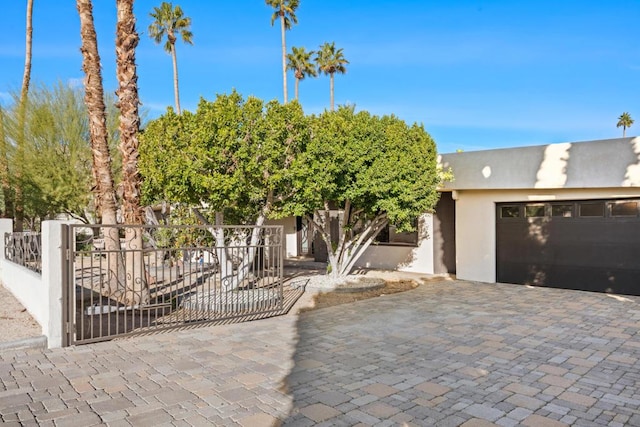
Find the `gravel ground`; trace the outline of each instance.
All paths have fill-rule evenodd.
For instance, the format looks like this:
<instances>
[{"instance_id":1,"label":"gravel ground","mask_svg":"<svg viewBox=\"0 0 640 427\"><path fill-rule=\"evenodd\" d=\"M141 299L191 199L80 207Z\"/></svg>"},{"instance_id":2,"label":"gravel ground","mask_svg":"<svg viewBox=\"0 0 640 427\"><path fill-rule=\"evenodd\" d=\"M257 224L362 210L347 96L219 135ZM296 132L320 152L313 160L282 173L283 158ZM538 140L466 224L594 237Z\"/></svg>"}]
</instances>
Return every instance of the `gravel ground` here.
<instances>
[{"instance_id":1,"label":"gravel ground","mask_svg":"<svg viewBox=\"0 0 640 427\"><path fill-rule=\"evenodd\" d=\"M27 311L17 299L4 286L0 285L0 342L8 342L42 336L42 331L41 327L38 323Z\"/></svg>"}]
</instances>

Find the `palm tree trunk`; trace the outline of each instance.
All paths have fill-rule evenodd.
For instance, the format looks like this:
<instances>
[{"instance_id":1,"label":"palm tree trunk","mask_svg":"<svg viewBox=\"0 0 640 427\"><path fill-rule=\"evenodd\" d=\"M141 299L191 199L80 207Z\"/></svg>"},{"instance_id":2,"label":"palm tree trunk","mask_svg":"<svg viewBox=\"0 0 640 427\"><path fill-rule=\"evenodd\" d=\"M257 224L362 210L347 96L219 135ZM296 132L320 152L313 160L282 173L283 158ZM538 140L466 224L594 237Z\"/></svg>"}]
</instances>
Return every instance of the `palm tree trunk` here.
<instances>
[{"instance_id":1,"label":"palm tree trunk","mask_svg":"<svg viewBox=\"0 0 640 427\"><path fill-rule=\"evenodd\" d=\"M295 85L295 100L296 100L300 99L298 98L299 94L298 89L299 91L299 85L300 79L296 78Z\"/></svg>"},{"instance_id":2,"label":"palm tree trunk","mask_svg":"<svg viewBox=\"0 0 640 427\"><path fill-rule=\"evenodd\" d=\"M280 15L281 26L282 46L282 64L283 78L284 100L285 105L288 101L287 85L286 54L286 45L285 34L286 30L285 25L285 17L283 12Z\"/></svg>"},{"instance_id":3,"label":"palm tree trunk","mask_svg":"<svg viewBox=\"0 0 640 427\"><path fill-rule=\"evenodd\" d=\"M623 126L623 138L626 137L626 126Z\"/></svg>"},{"instance_id":4,"label":"palm tree trunk","mask_svg":"<svg viewBox=\"0 0 640 427\"><path fill-rule=\"evenodd\" d=\"M24 164L23 158L25 145L26 112L28 97L28 93L30 81L32 54L32 32L33 34L32 20L33 0L27 0L26 21L26 37L25 62L18 115L18 128L19 135L17 145L15 203L15 223L14 227L16 231L22 231L24 218L24 205L23 186L21 180L23 173L22 168Z\"/></svg>"},{"instance_id":5,"label":"palm tree trunk","mask_svg":"<svg viewBox=\"0 0 640 427\"><path fill-rule=\"evenodd\" d=\"M330 107L331 111L334 111L334 73L330 73Z\"/></svg>"},{"instance_id":6,"label":"palm tree trunk","mask_svg":"<svg viewBox=\"0 0 640 427\"><path fill-rule=\"evenodd\" d=\"M137 73L135 59L135 50L139 40L135 27L135 17L133 13L133 0L116 0L117 8L116 51L116 72L119 86L116 92L118 99L117 105L120 110L120 149L122 153L123 174L122 178L123 192L123 216L126 224L140 225L144 224L144 213L140 204L140 186L141 182L138 167L138 133L140 124L139 111L139 98L137 84ZM125 234L126 244L126 280L127 292L124 302L132 306L148 302L149 294L142 256L142 243L143 227L128 227Z\"/></svg>"},{"instance_id":7,"label":"palm tree trunk","mask_svg":"<svg viewBox=\"0 0 640 427\"><path fill-rule=\"evenodd\" d=\"M180 115L181 113L179 94L178 77L177 57L176 52L175 44L173 42L171 45L171 53L173 65L174 83L174 93L176 109L177 114Z\"/></svg>"},{"instance_id":8,"label":"palm tree trunk","mask_svg":"<svg viewBox=\"0 0 640 427\"><path fill-rule=\"evenodd\" d=\"M109 150L103 87L100 60L94 23L91 0L77 0L77 9L80 16L83 63L83 70L85 74L85 101L89 117L89 126L93 163L92 171L94 182L94 196L97 214L101 219L101 224L112 225L117 225L117 208L116 195L112 173L112 162ZM107 254L108 275L107 279L109 296L120 294L124 291L124 273L118 229L112 226L103 228L103 232Z\"/></svg>"}]
</instances>

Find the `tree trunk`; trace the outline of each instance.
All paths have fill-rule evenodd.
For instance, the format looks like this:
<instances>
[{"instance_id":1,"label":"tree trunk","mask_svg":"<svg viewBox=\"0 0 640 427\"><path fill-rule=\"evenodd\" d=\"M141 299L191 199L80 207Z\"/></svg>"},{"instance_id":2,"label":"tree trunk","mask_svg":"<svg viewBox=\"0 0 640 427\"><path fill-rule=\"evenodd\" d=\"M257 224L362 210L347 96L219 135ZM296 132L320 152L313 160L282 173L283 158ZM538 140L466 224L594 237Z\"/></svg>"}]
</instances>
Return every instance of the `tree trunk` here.
<instances>
[{"instance_id":1,"label":"tree trunk","mask_svg":"<svg viewBox=\"0 0 640 427\"><path fill-rule=\"evenodd\" d=\"M178 74L177 59L175 43L171 43L171 53L173 66L174 82L174 93L176 109L177 114L180 115L181 111L179 95Z\"/></svg>"},{"instance_id":2,"label":"tree trunk","mask_svg":"<svg viewBox=\"0 0 640 427\"><path fill-rule=\"evenodd\" d=\"M83 63L85 94L85 102L89 117L89 129L91 144L93 164L92 171L94 183L93 189L96 211L101 219L101 223L111 227L103 227L108 270L107 280L110 296L115 296L123 293L125 288L124 279L124 265L122 256L118 230L115 226L117 222L117 207L116 194L112 172L112 161L109 150L103 87L100 60L94 23L91 0L77 0L77 9L80 16Z\"/></svg>"},{"instance_id":3,"label":"tree trunk","mask_svg":"<svg viewBox=\"0 0 640 427\"><path fill-rule=\"evenodd\" d=\"M24 219L24 199L22 178L24 174L22 169L24 164L23 160L25 145L26 119L26 113L31 72L32 50L32 32L33 34L32 20L33 0L27 0L26 19L26 38L25 61L18 116L18 129L19 135L17 143L16 170L15 203L15 222L14 227L16 231L22 231Z\"/></svg>"},{"instance_id":4,"label":"tree trunk","mask_svg":"<svg viewBox=\"0 0 640 427\"><path fill-rule=\"evenodd\" d=\"M296 78L295 85L295 100L298 100L299 94L299 85L300 79Z\"/></svg>"},{"instance_id":5,"label":"tree trunk","mask_svg":"<svg viewBox=\"0 0 640 427\"><path fill-rule=\"evenodd\" d=\"M116 94L118 98L117 105L120 110L120 148L122 155L123 174L122 178L123 192L123 216L125 224L134 225L144 225L144 214L140 204L140 186L141 182L138 167L138 134L140 122L139 113L139 98L137 86L137 75L135 59L135 50L139 40L135 27L135 17L133 13L133 0L116 0L117 8L116 51L116 72L119 85ZM127 289L125 301L128 305L145 304L149 299L149 293L143 260L143 227L127 227L126 232L126 285Z\"/></svg>"},{"instance_id":6,"label":"tree trunk","mask_svg":"<svg viewBox=\"0 0 640 427\"><path fill-rule=\"evenodd\" d=\"M248 248L242 252L242 261L234 271L232 260L228 253L229 249L234 250L238 254L237 247L227 244L225 237L223 225L223 214L220 212L216 212L214 226L211 227L206 218L200 213L198 209L193 208L194 214L201 223L208 226L208 230L214 237L216 241L216 256L218 260L220 277L223 281L222 285L224 291L232 291L237 289L242 283L245 278L249 275L251 266L253 265L256 254L256 248L260 241L261 232L270 206L265 206L256 219L255 225L252 229L251 236Z\"/></svg>"},{"instance_id":7,"label":"tree trunk","mask_svg":"<svg viewBox=\"0 0 640 427\"><path fill-rule=\"evenodd\" d=\"M286 60L286 47L285 32L286 32L284 12L281 12L280 17L281 25L282 47L282 65L283 77L284 99L284 104L288 103L287 79Z\"/></svg>"},{"instance_id":8,"label":"tree trunk","mask_svg":"<svg viewBox=\"0 0 640 427\"><path fill-rule=\"evenodd\" d=\"M347 201L344 211L343 216L340 221L340 235L339 240L336 245L331 239L329 211L325 203L325 212L321 213L317 211L313 218L307 217L321 235L327 248L329 269L328 274L332 279L338 279L345 278L350 272L357 261L371 244L382 229L386 226L388 222L386 214L381 214L377 216L359 233L348 238L348 227L344 226L352 225L350 219L350 205Z\"/></svg>"},{"instance_id":9,"label":"tree trunk","mask_svg":"<svg viewBox=\"0 0 640 427\"><path fill-rule=\"evenodd\" d=\"M330 107L331 111L334 111L334 73L330 73Z\"/></svg>"}]
</instances>

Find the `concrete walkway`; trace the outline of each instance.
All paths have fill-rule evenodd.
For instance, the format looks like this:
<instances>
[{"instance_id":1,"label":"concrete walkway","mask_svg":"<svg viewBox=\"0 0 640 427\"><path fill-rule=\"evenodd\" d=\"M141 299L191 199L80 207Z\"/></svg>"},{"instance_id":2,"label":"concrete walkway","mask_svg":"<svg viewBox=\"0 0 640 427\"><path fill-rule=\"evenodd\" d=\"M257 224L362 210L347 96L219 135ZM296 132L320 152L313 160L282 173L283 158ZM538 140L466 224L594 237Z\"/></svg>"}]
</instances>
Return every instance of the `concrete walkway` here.
<instances>
[{"instance_id":1,"label":"concrete walkway","mask_svg":"<svg viewBox=\"0 0 640 427\"><path fill-rule=\"evenodd\" d=\"M52 351L0 351L0 420L8 425L86 426L91 425L145 425L346 426L354 425L529 426L609 426L640 425L640 298L518 286L479 284L453 280L424 284L415 290L346 305L246 323L191 329Z\"/></svg>"}]
</instances>

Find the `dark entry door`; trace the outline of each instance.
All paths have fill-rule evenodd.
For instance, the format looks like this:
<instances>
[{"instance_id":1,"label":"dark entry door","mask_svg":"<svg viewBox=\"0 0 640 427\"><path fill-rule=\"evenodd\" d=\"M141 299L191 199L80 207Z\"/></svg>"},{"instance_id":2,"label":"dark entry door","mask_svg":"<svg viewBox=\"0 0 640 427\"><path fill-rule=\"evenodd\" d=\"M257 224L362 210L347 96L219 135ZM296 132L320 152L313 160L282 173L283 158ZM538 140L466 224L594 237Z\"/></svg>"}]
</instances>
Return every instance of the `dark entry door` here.
<instances>
[{"instance_id":1,"label":"dark entry door","mask_svg":"<svg viewBox=\"0 0 640 427\"><path fill-rule=\"evenodd\" d=\"M640 199L623 200L592 200L537 203L497 203L496 221L497 281L501 282L634 295L640 295Z\"/></svg>"}]
</instances>

